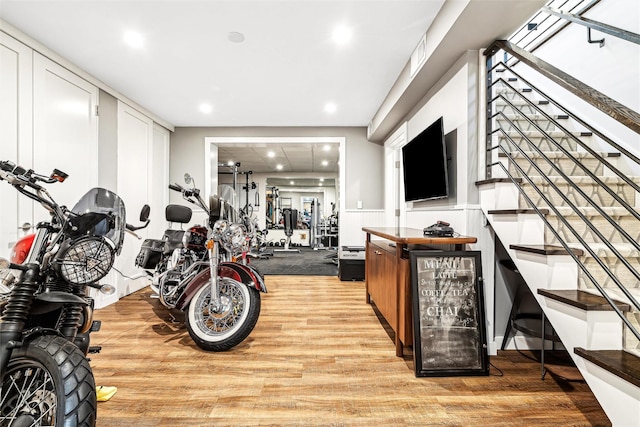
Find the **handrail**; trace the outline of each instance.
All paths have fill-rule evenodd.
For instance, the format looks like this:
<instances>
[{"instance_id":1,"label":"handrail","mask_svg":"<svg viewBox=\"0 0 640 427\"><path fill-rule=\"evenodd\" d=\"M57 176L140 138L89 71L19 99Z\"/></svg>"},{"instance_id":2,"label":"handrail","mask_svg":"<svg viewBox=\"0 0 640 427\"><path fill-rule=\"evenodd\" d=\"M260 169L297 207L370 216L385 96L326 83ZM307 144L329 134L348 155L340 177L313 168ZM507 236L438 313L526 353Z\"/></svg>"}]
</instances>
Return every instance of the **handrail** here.
<instances>
[{"instance_id":1,"label":"handrail","mask_svg":"<svg viewBox=\"0 0 640 427\"><path fill-rule=\"evenodd\" d=\"M485 56L491 56L501 49L513 55L536 71L548 78L557 84L600 110L637 133L640 133L640 114L612 99L593 88L585 84L559 69L511 43L505 40L496 40L485 52Z\"/></svg>"},{"instance_id":2,"label":"handrail","mask_svg":"<svg viewBox=\"0 0 640 427\"><path fill-rule=\"evenodd\" d=\"M518 189L521 199L537 213L547 229L574 260L584 276L605 299L633 335L640 340L640 331L617 306L610 292L621 292L636 310L640 310L640 302L625 284L622 274L631 273L633 282L640 280L640 272L622 252L621 247L611 241L582 208L587 207L594 210L598 218L602 218L627 247L640 251L640 242L619 221L616 213L610 213L593 199L600 194L610 197L615 206L624 208L633 220L640 222L640 215L633 202L617 193L608 183L572 154L575 149L562 146L567 141L593 158L606 170L629 188L634 197L640 197L640 185L562 125L523 92L532 92L544 98L546 104L550 104L587 129L635 165L640 165L640 158L588 124L523 78L504 61L493 62L493 56L501 50L509 53L538 72L620 122L640 135L640 115L511 43L498 40L487 49L487 130L487 177L491 177L491 169L497 164ZM562 154L579 173L600 189L590 197L547 153L548 149ZM561 199L561 203L573 212L580 222L580 229L596 239L593 244L564 216L550 197ZM568 242L579 245L595 262L591 267L573 251ZM600 251L600 245L611 254L623 271L616 270ZM555 227L537 205L542 204L558 218ZM532 141L530 131L549 143L549 149L543 148ZM509 168L501 162L495 160L495 149L507 156ZM512 79L521 81L528 86L526 90L519 90L511 84ZM538 187L540 181L532 176L540 177L543 185L548 185L553 197ZM496 77L495 73L508 71L515 78ZM530 197L520 180L528 184L536 196ZM491 145L491 137L501 133L500 142ZM602 279L597 279L594 274L596 269L605 273ZM500 111L493 109L499 100L502 107ZM554 128L541 124L540 119L549 122ZM560 190L560 185L569 185L569 191ZM555 138L557 132L561 135L559 142ZM541 161L545 163L542 167L537 164ZM608 282L616 286L607 287ZM531 198L537 198L538 204Z\"/></svg>"},{"instance_id":3,"label":"handrail","mask_svg":"<svg viewBox=\"0 0 640 427\"><path fill-rule=\"evenodd\" d=\"M559 17L568 21L582 25L588 28L593 29L636 44L640 44L640 35L629 31L587 18L569 13L546 6L541 9L552 15Z\"/></svg>"},{"instance_id":4,"label":"handrail","mask_svg":"<svg viewBox=\"0 0 640 427\"><path fill-rule=\"evenodd\" d=\"M570 22L566 22L559 24L559 19L547 26L530 41L524 44L520 44L527 36L522 36L519 40L515 40L516 36L525 31L530 34L531 30L526 29L529 23L536 23L536 30L549 19L551 19L552 16L544 12L541 8L535 15L531 17L529 21L521 27L509 37L509 41L531 52L534 51L556 35L570 24ZM575 15L579 16L598 4L602 0L582 0L568 10ZM555 8L563 8L571 0L565 0ZM552 0L545 5L549 6L555 2ZM543 15L545 16L540 20L536 19Z\"/></svg>"}]
</instances>

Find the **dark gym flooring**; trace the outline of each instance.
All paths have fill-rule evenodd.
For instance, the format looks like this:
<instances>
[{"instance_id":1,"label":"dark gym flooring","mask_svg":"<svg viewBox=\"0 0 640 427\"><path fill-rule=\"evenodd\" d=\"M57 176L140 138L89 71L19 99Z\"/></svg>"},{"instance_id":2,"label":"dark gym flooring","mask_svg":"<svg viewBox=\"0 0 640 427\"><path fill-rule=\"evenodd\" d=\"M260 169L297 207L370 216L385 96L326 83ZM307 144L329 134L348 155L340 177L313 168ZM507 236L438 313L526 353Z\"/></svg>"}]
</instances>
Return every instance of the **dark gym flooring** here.
<instances>
[{"instance_id":1,"label":"dark gym flooring","mask_svg":"<svg viewBox=\"0 0 640 427\"><path fill-rule=\"evenodd\" d=\"M262 275L298 275L321 276L337 276L338 270L337 260L338 256L336 249L321 249L315 250L308 247L294 247L292 251L278 251L283 247L270 247L265 251L273 252L273 256L263 257L263 259L254 258L250 258L250 265L255 266Z\"/></svg>"}]
</instances>

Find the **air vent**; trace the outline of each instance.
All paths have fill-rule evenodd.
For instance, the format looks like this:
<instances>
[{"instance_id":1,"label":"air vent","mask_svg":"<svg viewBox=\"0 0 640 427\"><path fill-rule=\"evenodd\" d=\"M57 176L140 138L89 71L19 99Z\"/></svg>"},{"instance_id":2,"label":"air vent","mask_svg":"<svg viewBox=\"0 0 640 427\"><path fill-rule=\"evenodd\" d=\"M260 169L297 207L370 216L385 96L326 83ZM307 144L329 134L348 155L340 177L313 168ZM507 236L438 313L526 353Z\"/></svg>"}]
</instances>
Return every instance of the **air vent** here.
<instances>
[{"instance_id":1,"label":"air vent","mask_svg":"<svg viewBox=\"0 0 640 427\"><path fill-rule=\"evenodd\" d=\"M413 79L416 74L420 69L424 63L426 59L426 32L420 40L417 46L414 50L411 56L410 71L410 78Z\"/></svg>"}]
</instances>

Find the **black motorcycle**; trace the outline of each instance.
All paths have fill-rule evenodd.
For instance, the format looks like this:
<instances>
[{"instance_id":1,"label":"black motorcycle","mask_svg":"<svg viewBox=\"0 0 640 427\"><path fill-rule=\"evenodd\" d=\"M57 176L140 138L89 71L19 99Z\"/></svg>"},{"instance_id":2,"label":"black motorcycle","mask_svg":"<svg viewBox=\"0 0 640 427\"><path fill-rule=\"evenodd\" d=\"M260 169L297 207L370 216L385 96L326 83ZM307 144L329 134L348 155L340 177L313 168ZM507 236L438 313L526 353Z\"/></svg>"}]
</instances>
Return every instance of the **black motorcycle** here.
<instances>
[{"instance_id":1,"label":"black motorcycle","mask_svg":"<svg viewBox=\"0 0 640 427\"><path fill-rule=\"evenodd\" d=\"M48 178L4 160L0 164L0 180L5 180L23 195L40 203L51 215L50 221L38 223L36 233L19 240L12 254L11 261L0 258L0 268L3 272L0 300L0 426L94 426L96 419L96 392L93 374L87 358L88 353L101 350L90 346L90 333L99 330L100 323L93 320L93 300L88 295L88 286L109 294L116 290L111 286L97 283L108 274L121 249L126 228L131 232L144 227L134 227L125 223L125 205L115 193L101 188L95 188L87 192L73 208L69 209L56 203L42 185L63 182L68 175L56 169ZM144 208L140 219L147 222L148 207Z\"/></svg>"}]
</instances>

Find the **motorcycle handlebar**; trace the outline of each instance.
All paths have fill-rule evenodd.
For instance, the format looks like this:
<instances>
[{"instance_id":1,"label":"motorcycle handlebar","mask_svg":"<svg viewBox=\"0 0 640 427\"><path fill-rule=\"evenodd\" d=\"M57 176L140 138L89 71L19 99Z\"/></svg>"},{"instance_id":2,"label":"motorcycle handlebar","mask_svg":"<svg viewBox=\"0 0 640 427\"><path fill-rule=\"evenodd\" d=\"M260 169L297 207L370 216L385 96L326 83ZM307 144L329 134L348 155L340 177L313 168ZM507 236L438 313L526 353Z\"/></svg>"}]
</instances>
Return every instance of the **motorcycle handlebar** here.
<instances>
[{"instance_id":1,"label":"motorcycle handlebar","mask_svg":"<svg viewBox=\"0 0 640 427\"><path fill-rule=\"evenodd\" d=\"M188 199L193 196L199 197L200 191L198 188L187 189L183 187L178 184L169 184L169 188L174 191L181 192L186 199Z\"/></svg>"},{"instance_id":2,"label":"motorcycle handlebar","mask_svg":"<svg viewBox=\"0 0 640 427\"><path fill-rule=\"evenodd\" d=\"M50 177L36 173L32 168L28 170L8 160L6 161L0 161L0 179L4 179L8 181L12 184L27 185L37 190L41 189L41 187L35 183L38 181L46 183L63 182L68 176L67 174L55 168Z\"/></svg>"}]
</instances>

